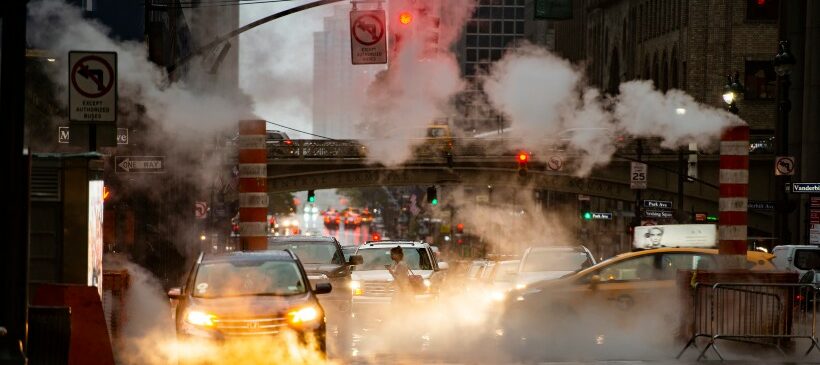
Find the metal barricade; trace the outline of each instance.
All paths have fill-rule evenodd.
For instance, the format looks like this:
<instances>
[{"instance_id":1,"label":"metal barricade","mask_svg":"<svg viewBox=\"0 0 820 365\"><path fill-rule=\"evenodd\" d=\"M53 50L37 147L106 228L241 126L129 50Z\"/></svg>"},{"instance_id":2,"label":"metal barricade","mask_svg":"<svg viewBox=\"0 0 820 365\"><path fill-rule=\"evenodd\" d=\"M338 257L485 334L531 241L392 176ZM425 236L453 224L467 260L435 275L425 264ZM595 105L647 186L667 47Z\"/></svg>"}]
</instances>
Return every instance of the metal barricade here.
<instances>
[{"instance_id":1,"label":"metal barricade","mask_svg":"<svg viewBox=\"0 0 820 365\"><path fill-rule=\"evenodd\" d=\"M118 341L122 328L126 322L125 300L130 280L129 275L127 270L104 270L103 279L103 292L102 301L104 314L112 342Z\"/></svg>"},{"instance_id":2,"label":"metal barricade","mask_svg":"<svg viewBox=\"0 0 820 365\"><path fill-rule=\"evenodd\" d=\"M797 339L805 339L812 342L805 354L808 355L814 349L820 350L816 330L818 289L809 284L721 283L710 285L696 283L693 290L693 329L692 336L678 355L678 360L690 346L698 349L698 339L707 338L708 342L699 353L698 360L704 359L710 347L722 361L724 357L717 345L717 340L733 341L771 346L784 355L783 346L786 341Z\"/></svg>"}]
</instances>

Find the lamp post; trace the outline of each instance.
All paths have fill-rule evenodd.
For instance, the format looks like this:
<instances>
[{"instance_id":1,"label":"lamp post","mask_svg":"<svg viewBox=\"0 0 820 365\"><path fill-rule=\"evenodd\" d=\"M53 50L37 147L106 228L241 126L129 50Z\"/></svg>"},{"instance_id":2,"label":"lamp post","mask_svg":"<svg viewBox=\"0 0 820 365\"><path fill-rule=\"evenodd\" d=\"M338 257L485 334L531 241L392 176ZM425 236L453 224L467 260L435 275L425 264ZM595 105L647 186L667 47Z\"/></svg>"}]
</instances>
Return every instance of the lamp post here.
<instances>
[{"instance_id":1,"label":"lamp post","mask_svg":"<svg viewBox=\"0 0 820 365\"><path fill-rule=\"evenodd\" d=\"M744 86L740 83L739 78L739 73L736 72L733 78L731 75L727 75L727 83L724 87L723 99L727 105L727 110L733 114L737 115L740 112L736 105L736 101L745 91Z\"/></svg>"},{"instance_id":2,"label":"lamp post","mask_svg":"<svg viewBox=\"0 0 820 365\"><path fill-rule=\"evenodd\" d=\"M796 59L790 49L790 41L784 40L779 42L779 52L774 56L773 64L775 71L778 76L778 89L780 93L778 108L778 120L776 140L777 142L777 152L778 156L788 156L789 152L788 143L789 115L791 108L791 102L789 98L789 89L791 85L790 75L793 67L796 63ZM777 207L779 212L776 223L775 232L778 236L780 240L780 244L787 244L791 242L791 234L788 223L789 214L792 210L788 194L785 189L781 188L792 182L790 176L785 175L777 177L776 191Z\"/></svg>"}]
</instances>

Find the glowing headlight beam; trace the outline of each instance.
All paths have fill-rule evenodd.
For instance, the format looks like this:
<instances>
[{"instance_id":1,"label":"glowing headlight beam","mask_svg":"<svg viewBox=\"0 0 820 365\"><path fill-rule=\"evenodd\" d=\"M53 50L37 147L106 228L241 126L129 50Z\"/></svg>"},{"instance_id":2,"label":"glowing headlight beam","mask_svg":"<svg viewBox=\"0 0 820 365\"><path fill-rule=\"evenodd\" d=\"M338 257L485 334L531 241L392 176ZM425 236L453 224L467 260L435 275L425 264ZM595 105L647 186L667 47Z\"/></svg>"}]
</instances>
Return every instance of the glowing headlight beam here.
<instances>
[{"instance_id":1,"label":"glowing headlight beam","mask_svg":"<svg viewBox=\"0 0 820 365\"><path fill-rule=\"evenodd\" d=\"M213 315L205 312L197 311L188 311L185 318L187 322L193 325L207 327L214 327L214 319L217 318Z\"/></svg>"},{"instance_id":2,"label":"glowing headlight beam","mask_svg":"<svg viewBox=\"0 0 820 365\"><path fill-rule=\"evenodd\" d=\"M319 316L319 311L314 307L307 307L291 312L288 314L291 324L300 324L315 321Z\"/></svg>"}]
</instances>

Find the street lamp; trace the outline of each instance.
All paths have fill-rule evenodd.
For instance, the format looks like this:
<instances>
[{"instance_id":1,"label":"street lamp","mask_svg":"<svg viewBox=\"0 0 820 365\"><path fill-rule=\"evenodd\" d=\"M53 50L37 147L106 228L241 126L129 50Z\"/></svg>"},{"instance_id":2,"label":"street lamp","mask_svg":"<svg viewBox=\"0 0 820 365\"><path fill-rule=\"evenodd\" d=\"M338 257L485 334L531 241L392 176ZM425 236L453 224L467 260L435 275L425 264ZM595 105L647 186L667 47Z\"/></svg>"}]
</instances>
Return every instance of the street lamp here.
<instances>
[{"instance_id":1,"label":"street lamp","mask_svg":"<svg viewBox=\"0 0 820 365\"><path fill-rule=\"evenodd\" d=\"M736 72L734 77L727 75L727 83L724 88L723 99L728 106L728 111L734 114L738 114L739 111L736 105L737 100L745 91L744 86L740 83L739 78L739 73Z\"/></svg>"},{"instance_id":2,"label":"street lamp","mask_svg":"<svg viewBox=\"0 0 820 365\"><path fill-rule=\"evenodd\" d=\"M774 56L773 65L779 81L778 90L781 93L778 108L779 116L777 129L779 134L776 138L777 144L777 152L779 156L789 156L788 139L789 115L791 108L791 103L789 97L789 90L791 86L790 75L793 67L796 63L796 57L791 53L789 41L784 40L779 42L779 52ZM791 240L789 226L789 214L793 208L790 205L788 193L783 189L777 189L778 210L783 213L778 215L776 231L779 235L781 240L781 244L788 244ZM791 181L790 176L782 176L777 186L783 186Z\"/></svg>"}]
</instances>

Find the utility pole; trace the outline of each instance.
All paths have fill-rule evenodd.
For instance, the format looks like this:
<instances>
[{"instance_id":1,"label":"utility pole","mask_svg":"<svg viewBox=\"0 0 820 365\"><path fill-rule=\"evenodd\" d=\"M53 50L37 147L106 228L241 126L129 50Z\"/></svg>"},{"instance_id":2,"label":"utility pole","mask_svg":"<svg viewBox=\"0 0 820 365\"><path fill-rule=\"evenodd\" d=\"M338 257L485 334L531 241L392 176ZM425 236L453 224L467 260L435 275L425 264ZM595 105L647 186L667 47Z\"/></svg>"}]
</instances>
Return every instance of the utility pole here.
<instances>
[{"instance_id":1,"label":"utility pole","mask_svg":"<svg viewBox=\"0 0 820 365\"><path fill-rule=\"evenodd\" d=\"M0 96L0 115L3 121L0 131L2 161L8 175L1 184L6 198L1 211L4 218L0 223L0 227L5 237L4 243L0 245L0 257L4 261L0 265L0 292L3 298L0 302L0 364L27 364L25 353L28 321L29 208L30 158L24 144L25 69L26 33L26 18L27 12L25 0L4 0L0 6L1 27L0 41L2 45L2 51L0 55Z\"/></svg>"}]
</instances>

